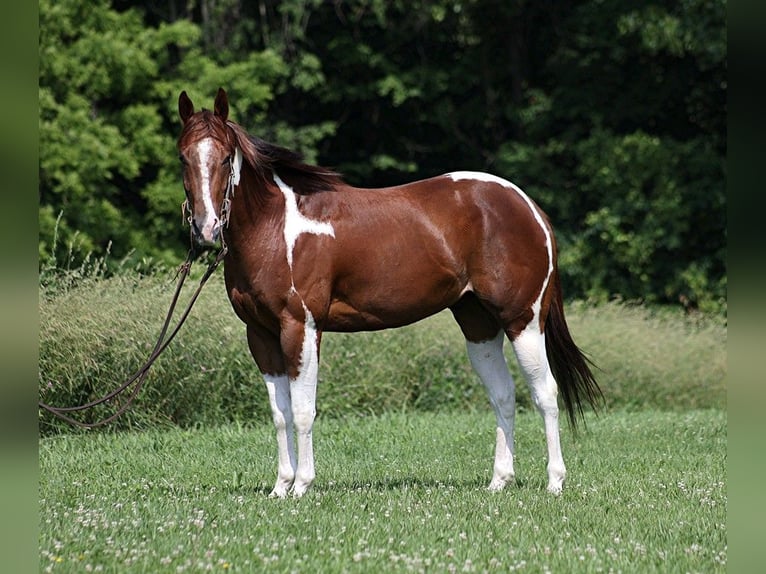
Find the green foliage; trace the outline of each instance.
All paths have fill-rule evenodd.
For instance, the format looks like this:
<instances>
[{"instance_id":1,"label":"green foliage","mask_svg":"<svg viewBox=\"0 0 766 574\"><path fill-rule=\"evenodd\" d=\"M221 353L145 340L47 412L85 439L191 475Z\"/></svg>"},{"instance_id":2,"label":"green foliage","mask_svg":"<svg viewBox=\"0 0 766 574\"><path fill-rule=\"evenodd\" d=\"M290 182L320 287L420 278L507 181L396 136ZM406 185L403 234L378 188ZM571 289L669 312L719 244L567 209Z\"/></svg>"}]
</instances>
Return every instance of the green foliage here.
<instances>
[{"instance_id":1,"label":"green foliage","mask_svg":"<svg viewBox=\"0 0 766 574\"><path fill-rule=\"evenodd\" d=\"M66 273L46 271L40 293L39 400L58 406L79 405L113 390L143 363L157 337L174 289L173 275L166 269L142 277L143 268L125 268L124 272L104 279L106 264L97 258ZM595 306L579 305L571 307L567 317L576 340L598 366L597 376L610 409L633 408L683 409L688 408L724 408L726 397L726 328L724 320L675 312L659 315L645 307L608 303ZM467 361L463 336L448 311L410 327L373 333L344 334L326 333L323 338L317 408L321 416L336 417L386 413L393 411L489 411L488 398ZM157 425L192 426L271 419L265 387L246 346L244 328L230 308L220 275L213 275L179 335L154 366L133 408L109 428L146 428ZM528 388L519 373L510 345L506 345L507 360L517 381L519 410L532 410ZM48 434L72 429L41 412L41 432ZM96 420L114 411L114 404L87 413L87 420ZM183 306L195 284L191 279L178 306Z\"/></svg>"},{"instance_id":2,"label":"green foliage","mask_svg":"<svg viewBox=\"0 0 766 574\"><path fill-rule=\"evenodd\" d=\"M159 99L154 87L162 71L160 64L169 42L181 41L193 34L187 22L161 28L145 28L140 14L135 9L120 13L110 9L108 1L87 2L68 0L53 3L46 0L40 3L40 254L44 261L51 255L53 262L71 256L83 258L92 251L103 253L109 243L117 256L124 256L133 248L149 255L152 238L136 232L141 229L141 187L162 164L172 141L157 105ZM59 214L57 253L52 253L54 227L52 223Z\"/></svg>"},{"instance_id":3,"label":"green foliage","mask_svg":"<svg viewBox=\"0 0 766 574\"><path fill-rule=\"evenodd\" d=\"M569 28L549 58L549 68L557 84L527 91L528 103L520 115L527 141L511 141L501 145L497 162L502 171L519 174L517 180L529 182L526 190L548 210L562 242L560 267L567 292L603 300L616 294L625 299L670 302L719 312L726 309L726 182L725 153L726 67L725 2L691 1L637 9L620 2L584 3L565 19Z\"/></svg>"},{"instance_id":4,"label":"green foliage","mask_svg":"<svg viewBox=\"0 0 766 574\"><path fill-rule=\"evenodd\" d=\"M219 85L229 91L233 118L255 134L304 153L309 161L337 167L353 185L381 186L460 169L488 170L520 184L550 215L561 241L562 273L567 296L605 299L614 296L726 312L726 197L727 37L725 0L676 0L662 4L623 3L616 0L544 3L505 3L494 0L348 0L332 3L317 0L211 1L165 4L100 0L43 0L40 4L40 256L43 265L103 252L109 244L115 257L177 262L186 248L187 234L178 217L182 196L174 146L179 127L176 108L178 93L185 88L197 106L209 107Z\"/></svg>"},{"instance_id":5,"label":"green foliage","mask_svg":"<svg viewBox=\"0 0 766 574\"><path fill-rule=\"evenodd\" d=\"M701 253L712 249L711 237L725 237L725 220L720 219L725 209L724 191L720 186L723 164L708 144L698 141L680 143L639 132L620 137L599 131L578 146L580 185L578 189L593 207L584 216L585 229L576 239L562 259L561 267L577 291L600 299L617 292L627 299L638 299L652 302L665 301L694 302L710 310L718 310L725 305L725 291L714 285L693 285L694 275L689 272L698 268ZM708 262L711 277L725 276L724 252L717 252Z\"/></svg>"}]
</instances>

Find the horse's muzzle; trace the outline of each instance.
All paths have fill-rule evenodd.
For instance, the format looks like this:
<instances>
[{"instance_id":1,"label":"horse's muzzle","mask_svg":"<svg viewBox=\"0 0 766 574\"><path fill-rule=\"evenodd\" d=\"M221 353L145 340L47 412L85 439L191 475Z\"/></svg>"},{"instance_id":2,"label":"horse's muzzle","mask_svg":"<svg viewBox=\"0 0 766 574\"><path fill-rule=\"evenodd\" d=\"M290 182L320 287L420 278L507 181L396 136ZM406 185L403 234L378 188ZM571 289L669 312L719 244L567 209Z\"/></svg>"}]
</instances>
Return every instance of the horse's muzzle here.
<instances>
[{"instance_id":1,"label":"horse's muzzle","mask_svg":"<svg viewBox=\"0 0 766 574\"><path fill-rule=\"evenodd\" d=\"M221 224L217 221L212 225L207 225L200 228L197 224L195 220L192 220L192 233L194 241L199 247L212 247L217 245L221 238Z\"/></svg>"}]
</instances>

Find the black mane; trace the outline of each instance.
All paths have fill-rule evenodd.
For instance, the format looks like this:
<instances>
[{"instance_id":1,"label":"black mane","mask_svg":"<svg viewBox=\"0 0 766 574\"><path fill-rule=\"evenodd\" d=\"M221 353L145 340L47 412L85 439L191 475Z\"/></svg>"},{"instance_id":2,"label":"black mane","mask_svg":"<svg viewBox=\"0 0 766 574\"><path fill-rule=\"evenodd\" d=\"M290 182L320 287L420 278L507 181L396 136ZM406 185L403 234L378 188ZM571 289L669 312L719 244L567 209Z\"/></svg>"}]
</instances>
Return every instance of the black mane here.
<instances>
[{"instance_id":1,"label":"black mane","mask_svg":"<svg viewBox=\"0 0 766 574\"><path fill-rule=\"evenodd\" d=\"M273 173L277 174L280 178L293 188L294 192L303 195L321 192L333 191L338 185L343 184L342 175L330 169L306 163L301 154L251 135L236 123L230 121L226 124L232 129L245 159L254 169L256 175L267 183Z\"/></svg>"}]
</instances>

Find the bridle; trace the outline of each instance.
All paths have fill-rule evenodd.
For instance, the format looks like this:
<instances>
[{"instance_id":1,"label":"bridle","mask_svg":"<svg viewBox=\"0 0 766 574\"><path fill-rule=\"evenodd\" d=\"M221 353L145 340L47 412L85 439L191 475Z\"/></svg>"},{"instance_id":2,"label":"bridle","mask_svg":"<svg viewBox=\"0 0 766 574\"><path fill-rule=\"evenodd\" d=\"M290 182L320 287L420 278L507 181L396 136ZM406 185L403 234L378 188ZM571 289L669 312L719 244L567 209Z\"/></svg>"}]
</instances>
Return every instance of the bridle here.
<instances>
[{"instance_id":1,"label":"bridle","mask_svg":"<svg viewBox=\"0 0 766 574\"><path fill-rule=\"evenodd\" d=\"M170 306L154 348L145 362L136 372L118 387L97 399L84 404L70 407L57 407L38 401L38 407L69 423L84 428L95 428L112 422L127 411L143 386L149 369L174 338L188 317L203 287L228 252L223 232L228 226L235 187L239 185L242 156L240 149L236 147L234 156L230 162L230 173L220 211L221 248L208 266L188 304L175 327L166 338L167 332L179 298L182 287L198 254L190 229L190 240L191 246L186 259L177 271L178 282ZM120 396L135 382L135 386L126 400L112 415L92 423L85 423L77 420L69 414L92 408L110 401ZM191 209L187 198L182 204L182 216L191 225Z\"/></svg>"},{"instance_id":2,"label":"bridle","mask_svg":"<svg viewBox=\"0 0 766 574\"><path fill-rule=\"evenodd\" d=\"M220 238L223 250L227 249L224 235L222 231L228 227L231 209L231 203L234 196L234 189L239 185L243 158L242 153L239 147L235 145L235 151L229 162L230 172L226 188L219 212L220 222L219 226L221 230ZM187 222L190 227L190 234L193 233L192 226L192 218L193 216L188 197L181 203L182 220ZM189 241L194 245L194 240L192 236Z\"/></svg>"},{"instance_id":3,"label":"bridle","mask_svg":"<svg viewBox=\"0 0 766 574\"><path fill-rule=\"evenodd\" d=\"M222 230L228 227L234 190L239 184L241 175L242 157L242 153L239 147L235 145L235 152L229 163L230 169L230 174L220 211L220 216L221 222L220 226ZM223 249L226 249L224 234L222 231L220 235Z\"/></svg>"}]
</instances>

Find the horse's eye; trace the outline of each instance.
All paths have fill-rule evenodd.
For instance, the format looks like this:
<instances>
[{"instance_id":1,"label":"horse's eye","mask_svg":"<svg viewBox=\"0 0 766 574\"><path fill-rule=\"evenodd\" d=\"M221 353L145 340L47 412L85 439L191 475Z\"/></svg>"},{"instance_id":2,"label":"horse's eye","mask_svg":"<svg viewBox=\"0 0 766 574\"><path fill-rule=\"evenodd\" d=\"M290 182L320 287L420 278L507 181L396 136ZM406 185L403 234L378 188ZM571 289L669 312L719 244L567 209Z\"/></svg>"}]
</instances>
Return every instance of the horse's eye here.
<instances>
[{"instance_id":1,"label":"horse's eye","mask_svg":"<svg viewBox=\"0 0 766 574\"><path fill-rule=\"evenodd\" d=\"M186 161L185 157L183 155L179 155L179 160L182 165L186 165L187 162Z\"/></svg>"},{"instance_id":2,"label":"horse's eye","mask_svg":"<svg viewBox=\"0 0 766 574\"><path fill-rule=\"evenodd\" d=\"M226 165L231 163L232 159L232 156L230 155L223 160L222 165Z\"/></svg>"}]
</instances>

